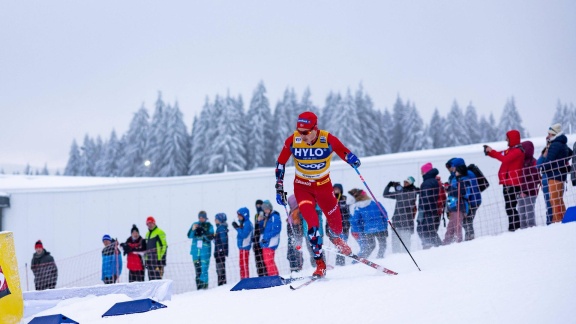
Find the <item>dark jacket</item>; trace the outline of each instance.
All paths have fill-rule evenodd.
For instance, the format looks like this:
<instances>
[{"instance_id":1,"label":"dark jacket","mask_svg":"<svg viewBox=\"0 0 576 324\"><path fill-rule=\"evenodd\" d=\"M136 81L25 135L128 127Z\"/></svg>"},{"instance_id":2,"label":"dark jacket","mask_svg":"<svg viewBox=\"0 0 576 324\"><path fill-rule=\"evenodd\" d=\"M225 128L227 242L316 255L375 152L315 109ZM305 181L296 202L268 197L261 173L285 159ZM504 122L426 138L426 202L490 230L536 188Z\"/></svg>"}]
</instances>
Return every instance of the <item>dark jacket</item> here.
<instances>
[{"instance_id":1,"label":"dark jacket","mask_svg":"<svg viewBox=\"0 0 576 324\"><path fill-rule=\"evenodd\" d=\"M142 255L133 252L142 252L146 251L145 240L140 236L135 240L130 236L126 241L126 242L121 245L123 249L125 255L127 255L127 268L132 271L139 271L144 270L143 264L143 260Z\"/></svg>"},{"instance_id":2,"label":"dark jacket","mask_svg":"<svg viewBox=\"0 0 576 324\"><path fill-rule=\"evenodd\" d=\"M537 163L533 156L534 152L534 144L530 141L526 141L522 143L525 153L525 157L523 167L523 174L522 179L521 192L528 196L537 196L539 192L539 189L541 181L541 177L536 167Z\"/></svg>"},{"instance_id":3,"label":"dark jacket","mask_svg":"<svg viewBox=\"0 0 576 324\"><path fill-rule=\"evenodd\" d=\"M520 133L516 130L512 130L506 133L509 139L509 148L504 151L499 151L493 150L487 155L502 162L498 172L499 183L505 186L510 186L519 187L521 184L522 167L524 159L524 154L520 142Z\"/></svg>"},{"instance_id":4,"label":"dark jacket","mask_svg":"<svg viewBox=\"0 0 576 324\"><path fill-rule=\"evenodd\" d=\"M34 252L31 264L31 269L34 275L34 281L36 290L54 289L55 288L58 276L58 270L56 265L54 259L49 252L43 249L42 253L38 255Z\"/></svg>"},{"instance_id":5,"label":"dark jacket","mask_svg":"<svg viewBox=\"0 0 576 324\"><path fill-rule=\"evenodd\" d=\"M548 149L547 157L541 156L540 157L537 162L538 167L542 169L548 180L566 181L568 172L567 166L570 155L570 150L567 144L567 137L563 134L559 134L552 140Z\"/></svg>"},{"instance_id":6,"label":"dark jacket","mask_svg":"<svg viewBox=\"0 0 576 324\"><path fill-rule=\"evenodd\" d=\"M385 198L396 199L396 204L392 220L393 225L397 228L414 231L414 220L416 209L416 200L419 189L413 185L411 185L404 187L400 185L394 186L394 183L390 183L385 188L383 195ZM389 192L393 187L396 192Z\"/></svg>"},{"instance_id":7,"label":"dark jacket","mask_svg":"<svg viewBox=\"0 0 576 324\"><path fill-rule=\"evenodd\" d=\"M229 249L228 238L228 225L225 223L221 223L217 225L215 234L214 235L214 241L215 245L214 256L216 259L226 257L228 256Z\"/></svg>"},{"instance_id":8,"label":"dark jacket","mask_svg":"<svg viewBox=\"0 0 576 324\"><path fill-rule=\"evenodd\" d=\"M427 216L433 215L437 215L438 207L439 184L436 177L440 172L435 168L434 168L423 175L423 181L420 188L418 208Z\"/></svg>"}]
</instances>

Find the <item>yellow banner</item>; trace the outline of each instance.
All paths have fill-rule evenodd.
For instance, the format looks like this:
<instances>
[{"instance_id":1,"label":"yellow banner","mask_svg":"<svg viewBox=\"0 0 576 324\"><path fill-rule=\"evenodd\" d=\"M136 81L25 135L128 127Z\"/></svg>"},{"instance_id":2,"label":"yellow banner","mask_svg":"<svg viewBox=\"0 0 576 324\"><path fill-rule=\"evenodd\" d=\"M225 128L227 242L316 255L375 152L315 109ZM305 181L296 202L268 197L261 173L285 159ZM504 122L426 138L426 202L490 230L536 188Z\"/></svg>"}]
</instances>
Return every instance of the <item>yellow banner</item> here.
<instances>
[{"instance_id":1,"label":"yellow banner","mask_svg":"<svg viewBox=\"0 0 576 324\"><path fill-rule=\"evenodd\" d=\"M14 244L13 232L0 232L0 323L4 323L8 324L19 323L23 316L24 306L18 271L18 268Z\"/></svg>"}]
</instances>

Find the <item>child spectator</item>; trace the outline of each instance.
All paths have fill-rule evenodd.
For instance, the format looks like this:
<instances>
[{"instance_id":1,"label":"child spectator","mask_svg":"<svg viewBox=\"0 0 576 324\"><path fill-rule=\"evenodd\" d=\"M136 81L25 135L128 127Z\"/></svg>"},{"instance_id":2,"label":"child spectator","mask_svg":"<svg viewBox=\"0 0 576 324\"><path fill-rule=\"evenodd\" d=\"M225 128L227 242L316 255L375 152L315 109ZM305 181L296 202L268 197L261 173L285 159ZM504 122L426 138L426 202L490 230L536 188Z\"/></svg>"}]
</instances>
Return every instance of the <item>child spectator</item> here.
<instances>
[{"instance_id":1,"label":"child spectator","mask_svg":"<svg viewBox=\"0 0 576 324\"><path fill-rule=\"evenodd\" d=\"M226 284L226 268L225 261L228 254L228 232L227 217L225 213L219 213L215 215L216 232L214 236L215 247L214 256L216 264L216 268L218 280L218 286Z\"/></svg>"},{"instance_id":2,"label":"child spectator","mask_svg":"<svg viewBox=\"0 0 576 324\"><path fill-rule=\"evenodd\" d=\"M239 258L240 278L242 279L249 278L249 256L252 243L253 235L253 226L250 217L248 208L244 207L238 209L237 214L239 224L235 222L232 222L232 226L237 232L237 245L239 249Z\"/></svg>"}]
</instances>

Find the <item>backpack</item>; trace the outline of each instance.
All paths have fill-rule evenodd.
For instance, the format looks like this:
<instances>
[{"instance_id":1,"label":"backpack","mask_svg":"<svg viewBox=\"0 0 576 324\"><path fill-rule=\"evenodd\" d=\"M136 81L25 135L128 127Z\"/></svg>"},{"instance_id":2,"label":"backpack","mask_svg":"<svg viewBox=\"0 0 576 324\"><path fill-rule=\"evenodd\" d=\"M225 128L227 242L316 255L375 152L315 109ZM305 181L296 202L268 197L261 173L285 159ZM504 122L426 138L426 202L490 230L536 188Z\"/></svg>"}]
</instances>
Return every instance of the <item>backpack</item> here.
<instances>
[{"instance_id":1,"label":"backpack","mask_svg":"<svg viewBox=\"0 0 576 324\"><path fill-rule=\"evenodd\" d=\"M441 179L437 179L439 186L439 192L437 204L437 215L442 215L444 212L445 207L447 199L446 191L444 186L440 180Z\"/></svg>"},{"instance_id":2,"label":"backpack","mask_svg":"<svg viewBox=\"0 0 576 324\"><path fill-rule=\"evenodd\" d=\"M480 169L474 164L471 164L466 168L470 171L475 174L478 184L478 186L481 192L485 191L489 186L489 182L488 181Z\"/></svg>"}]
</instances>

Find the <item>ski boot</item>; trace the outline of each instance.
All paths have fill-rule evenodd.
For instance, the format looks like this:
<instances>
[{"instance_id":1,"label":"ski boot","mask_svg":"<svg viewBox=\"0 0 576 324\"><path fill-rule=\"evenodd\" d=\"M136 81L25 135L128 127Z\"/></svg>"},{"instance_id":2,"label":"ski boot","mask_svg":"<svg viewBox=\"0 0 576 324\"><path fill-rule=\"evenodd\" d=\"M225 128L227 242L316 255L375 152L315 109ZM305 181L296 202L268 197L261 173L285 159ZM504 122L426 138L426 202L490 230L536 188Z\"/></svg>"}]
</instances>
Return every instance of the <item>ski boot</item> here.
<instances>
[{"instance_id":1,"label":"ski boot","mask_svg":"<svg viewBox=\"0 0 576 324\"><path fill-rule=\"evenodd\" d=\"M318 259L315 259L316 265L317 265L316 269L313 273L312 276L315 277L322 278L325 276L326 272L326 265L322 257Z\"/></svg>"},{"instance_id":2,"label":"ski boot","mask_svg":"<svg viewBox=\"0 0 576 324\"><path fill-rule=\"evenodd\" d=\"M338 237L334 238L330 238L332 242L337 248L341 254L348 255L352 254L352 250L351 249L345 241Z\"/></svg>"}]
</instances>

